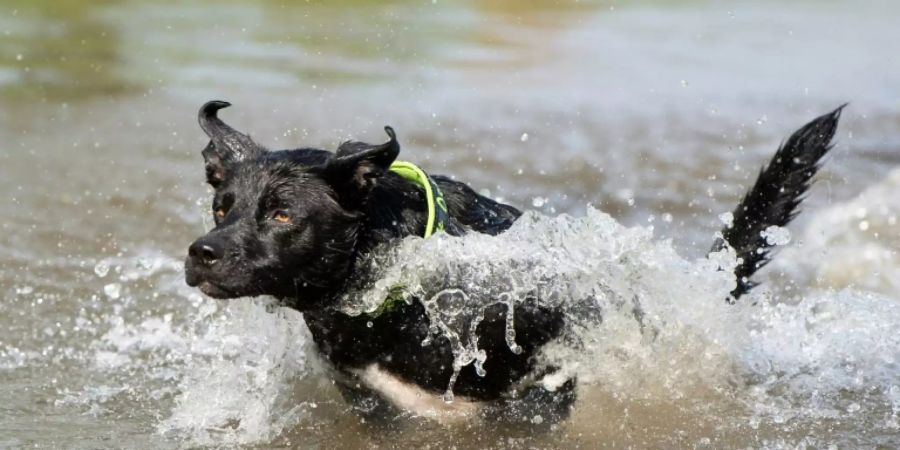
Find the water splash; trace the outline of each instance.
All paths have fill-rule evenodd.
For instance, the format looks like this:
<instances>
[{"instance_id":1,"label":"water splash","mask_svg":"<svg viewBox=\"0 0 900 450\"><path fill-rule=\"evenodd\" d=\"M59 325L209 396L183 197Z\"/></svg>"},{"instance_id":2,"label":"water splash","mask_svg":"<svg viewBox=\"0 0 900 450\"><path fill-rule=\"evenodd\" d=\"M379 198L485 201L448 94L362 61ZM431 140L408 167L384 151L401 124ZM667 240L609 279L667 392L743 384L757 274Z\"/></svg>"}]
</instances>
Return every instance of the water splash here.
<instances>
[{"instance_id":1,"label":"water splash","mask_svg":"<svg viewBox=\"0 0 900 450\"><path fill-rule=\"evenodd\" d=\"M572 335L545 347L540 362L560 368L562 376L576 376L582 385L596 387L616 398L658 402L684 401L712 394L742 404L748 421L757 427L782 427L789 419L812 425L823 419L888 413L881 429L890 428L894 387L900 385L900 336L893 331L900 325L900 304L896 298L852 290L807 292L799 304L785 303L771 291L758 289L733 306L724 301L736 283L731 271L736 263L734 251L727 249L693 261L679 257L669 242L654 239L650 228L626 228L605 214L589 207L583 217L525 214L508 232L495 237L472 234L462 237L439 236L429 239L409 238L368 260L375 282L354 288L342 301L347 314L375 311L391 291L401 285L408 296L422 298L434 334L452 342L454 374L467 364L481 365L484 361L474 330L487 306L504 303L508 309L534 297L544 306L564 309ZM772 230L766 236L780 246L791 240L785 229ZM517 348L513 332L506 339L511 349ZM452 378L445 398L452 398Z\"/></svg>"},{"instance_id":2,"label":"water splash","mask_svg":"<svg viewBox=\"0 0 900 450\"><path fill-rule=\"evenodd\" d=\"M267 311L267 303L236 302L229 305L228 310L211 322L204 333L195 337L187 352L172 414L158 425L159 432L181 438L195 445L212 445L222 442L242 443L263 442L273 439L285 429L296 425L307 413L312 406L305 398L293 396L292 387L306 376L306 332L298 313L285 309Z\"/></svg>"},{"instance_id":3,"label":"water splash","mask_svg":"<svg viewBox=\"0 0 900 450\"><path fill-rule=\"evenodd\" d=\"M205 298L184 285L181 263L174 259L141 251L137 256L108 258L98 263L116 268L116 295L110 295L109 285L98 279L95 308L108 311L100 316L84 309L76 319L80 328L96 336L86 358L95 377L105 382L63 391L55 403L62 407L80 407L91 417L107 417L115 414L118 403L136 401L155 409L154 416L163 418L154 426L159 436L194 446L267 442L301 422L316 405L313 395L298 393L298 385L307 379L308 334L299 312L278 307L273 299L243 300L224 303ZM155 285L156 292L147 298L135 298L133 286L149 282ZM10 351L0 352L0 368L6 354L14 363L26 358ZM164 312L145 311L149 300Z\"/></svg>"},{"instance_id":4,"label":"water splash","mask_svg":"<svg viewBox=\"0 0 900 450\"><path fill-rule=\"evenodd\" d=\"M486 307L500 303L508 310L506 342L513 351L519 348L511 325L513 308L529 297L566 311L572 337L546 346L539 363L562 368L548 386L575 375L581 383L579 408L657 405L694 419L713 417L725 434L784 436L787 425L815 431L824 421L865 422L869 434L888 436L900 427L900 366L900 310L897 293L882 295L851 289L806 291L797 302L786 303L772 292L756 291L734 306L724 301L735 282L729 272L736 259L729 249L692 261L679 256L668 241L655 239L650 228L624 227L604 213L589 208L583 217L526 214L507 233L494 237L472 234L460 238L438 236L425 240L412 236L366 260L374 275L370 284L355 287L342 301L348 314L374 310L399 285L409 300L420 298L431 322L431 340L446 336L454 350L454 370L472 364L480 374L487 356L480 348L475 330ZM328 376L316 374L307 355L309 338L298 312L274 309L267 300L214 302L183 286L180 264L173 259L143 255L108 260L122 286L120 298L113 300L107 322L92 320L83 327L97 330L91 365L105 381L59 395L60 407L83 407L92 418L114 414L119 403L137 400L156 409L158 435L192 445L259 444L287 435L305 442L305 429L322 440L333 428L330 421L346 415L345 405L332 394L317 395ZM180 303L173 313L130 314L142 301L134 298L134 284L154 278L159 298ZM27 357L8 347L0 353L0 365L27 365ZM102 300L107 279L96 279L98 296ZM452 379L444 398L452 401ZM858 219L852 211L848 223L853 227ZM569 426L580 427L577 412ZM633 423L609 417L610 424ZM875 227L883 222L868 214ZM731 419L710 411L726 411ZM582 415L595 419L599 411Z\"/></svg>"},{"instance_id":5,"label":"water splash","mask_svg":"<svg viewBox=\"0 0 900 450\"><path fill-rule=\"evenodd\" d=\"M352 290L343 299L343 308L349 315L375 311L384 299L399 286L410 296L422 299L434 334L445 338L452 344L454 375L464 366L474 363L479 374L486 355L479 347L475 329L487 307L498 303L507 306L507 342L511 351L520 352L512 326L513 308L527 300L536 299L541 306L564 309L574 325L587 329L599 324L596 316L604 315L604 331L618 323L640 339L646 329L661 327L663 321L675 321L684 316L683 309L722 315L728 312L724 300L735 283L729 269L735 264L734 255L727 250L715 255L717 259L689 262L678 256L667 242L654 240L650 228L626 228L606 214L589 207L584 217L560 216L554 218L527 212L510 230L499 236L471 234L459 239L445 235L426 240L411 237L368 260L375 282ZM671 298L691 298L691 305L672 306ZM448 398L452 391L454 376L448 387Z\"/></svg>"},{"instance_id":6,"label":"water splash","mask_svg":"<svg viewBox=\"0 0 900 450\"><path fill-rule=\"evenodd\" d=\"M834 289L853 288L878 292L895 299L900 298L900 229L900 196L896 195L900 187L900 167L893 169L883 180L870 186L853 199L837 203L819 211L810 211L811 218L807 227L799 237L801 245L787 247L773 262L778 271L784 273L799 283Z\"/></svg>"}]
</instances>

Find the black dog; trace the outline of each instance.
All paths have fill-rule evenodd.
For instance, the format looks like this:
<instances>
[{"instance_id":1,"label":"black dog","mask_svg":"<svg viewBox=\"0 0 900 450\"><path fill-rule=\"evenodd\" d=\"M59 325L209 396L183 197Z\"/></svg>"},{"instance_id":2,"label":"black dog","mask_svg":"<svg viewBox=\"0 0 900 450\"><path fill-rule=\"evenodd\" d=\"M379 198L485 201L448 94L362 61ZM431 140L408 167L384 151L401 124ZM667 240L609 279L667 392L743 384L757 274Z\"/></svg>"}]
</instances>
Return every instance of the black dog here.
<instances>
[{"instance_id":1,"label":"black dog","mask_svg":"<svg viewBox=\"0 0 900 450\"><path fill-rule=\"evenodd\" d=\"M309 148L270 152L217 118L217 111L231 104L214 100L201 107L198 121L211 140L202 153L206 163L206 179L215 189L213 208L216 227L191 245L185 266L187 283L216 298L271 295L302 312L319 350L334 369L343 395L363 412L378 418L403 410L422 415L465 417L477 412L514 422L540 416L546 424L565 418L575 398L575 380L565 381L552 392L535 381L549 373L535 373L537 350L563 333L563 313L525 300L514 314L514 328L521 351L516 353L507 346L505 305L489 306L477 329L479 347L487 353L483 377L470 365L463 368L455 381L456 400L449 404L440 397L454 373L451 345L439 336L427 347L420 345L430 335L428 318L420 302L401 303L376 315L348 316L337 309L335 302L353 279L366 276L357 266L359 259L379 246L410 235L423 235L429 221L428 198L423 187L389 170L401 150L392 128L385 128L391 140L381 146L347 141L334 152ZM769 260L769 244L761 233L771 225L784 226L794 217L835 132L842 107L807 124L785 142L734 212L734 225L723 230L724 239L714 244L713 251L727 244L735 249L741 261L735 271L738 283L729 300L734 301L755 285L748 278ZM431 187L442 192L446 208L444 231L457 235L469 232L497 235L510 227L521 211L477 194L469 186L442 176L431 176Z\"/></svg>"}]
</instances>

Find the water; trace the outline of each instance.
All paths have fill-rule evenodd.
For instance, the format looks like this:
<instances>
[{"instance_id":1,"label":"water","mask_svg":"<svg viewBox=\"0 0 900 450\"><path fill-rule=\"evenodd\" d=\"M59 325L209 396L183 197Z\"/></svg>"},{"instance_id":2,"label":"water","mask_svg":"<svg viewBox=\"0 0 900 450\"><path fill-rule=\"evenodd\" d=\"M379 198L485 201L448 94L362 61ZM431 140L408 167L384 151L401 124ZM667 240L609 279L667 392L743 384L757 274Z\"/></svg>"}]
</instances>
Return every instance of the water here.
<instances>
[{"instance_id":1,"label":"water","mask_svg":"<svg viewBox=\"0 0 900 450\"><path fill-rule=\"evenodd\" d=\"M65 2L7 0L0 5L0 181L3 238L0 248L0 446L120 448L242 445L249 447L641 447L897 447L900 443L900 271L897 190L900 186L900 118L896 20L900 11L893 2L768 2L728 6L704 2L574 3L538 2L354 2L353 6L213 3ZM562 302L602 288L603 325L580 329L578 352L560 344L543 357L580 376L580 398L572 419L548 433L465 424L447 428L411 420L389 434L374 431L348 412L316 356L300 314L268 305L266 299L214 302L182 284L181 263L187 245L203 231L208 199L199 151L206 142L194 118L198 106L212 97L234 102L224 118L272 148L312 144L332 148L346 138L377 140L385 123L396 127L407 158L434 172L453 174L482 191L534 212L501 240L410 240L391 252L403 265L385 264L385 278L429 289L434 264L411 257L418 246L447 246L447 266L460 292L497 291L509 302L536 282L558 294L547 300ZM849 100L833 152L797 223L770 236L786 244L760 278L766 286L735 307L719 301L734 282L715 268L730 263L726 254L710 262L701 257L741 194L787 132ZM642 328L629 311L635 297L647 314ZM367 287L351 300L365 305L379 287ZM477 348L464 348L462 361L477 362ZM491 269L466 273L467 264Z\"/></svg>"}]
</instances>

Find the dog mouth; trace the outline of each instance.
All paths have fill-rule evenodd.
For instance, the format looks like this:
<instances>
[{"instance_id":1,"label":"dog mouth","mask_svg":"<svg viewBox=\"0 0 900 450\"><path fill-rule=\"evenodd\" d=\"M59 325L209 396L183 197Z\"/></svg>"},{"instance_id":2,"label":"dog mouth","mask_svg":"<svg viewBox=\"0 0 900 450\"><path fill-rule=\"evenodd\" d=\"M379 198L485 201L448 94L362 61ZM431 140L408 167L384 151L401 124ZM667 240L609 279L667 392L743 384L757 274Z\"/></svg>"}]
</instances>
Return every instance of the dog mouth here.
<instances>
[{"instance_id":1,"label":"dog mouth","mask_svg":"<svg viewBox=\"0 0 900 450\"><path fill-rule=\"evenodd\" d=\"M188 286L197 288L205 294L213 298L222 299L241 297L241 295L233 289L223 286L219 283L210 280L212 274L205 270L199 270L188 261L185 264L184 277L184 281Z\"/></svg>"},{"instance_id":2,"label":"dog mouth","mask_svg":"<svg viewBox=\"0 0 900 450\"><path fill-rule=\"evenodd\" d=\"M218 299L228 299L240 297L230 290L221 286L214 284L208 281L201 281L196 287L207 296Z\"/></svg>"},{"instance_id":3,"label":"dog mouth","mask_svg":"<svg viewBox=\"0 0 900 450\"><path fill-rule=\"evenodd\" d=\"M206 279L203 279L191 271L187 271L185 279L186 282L189 286L198 288L203 293L210 297L218 299L228 299L240 297L236 292L232 290Z\"/></svg>"}]
</instances>

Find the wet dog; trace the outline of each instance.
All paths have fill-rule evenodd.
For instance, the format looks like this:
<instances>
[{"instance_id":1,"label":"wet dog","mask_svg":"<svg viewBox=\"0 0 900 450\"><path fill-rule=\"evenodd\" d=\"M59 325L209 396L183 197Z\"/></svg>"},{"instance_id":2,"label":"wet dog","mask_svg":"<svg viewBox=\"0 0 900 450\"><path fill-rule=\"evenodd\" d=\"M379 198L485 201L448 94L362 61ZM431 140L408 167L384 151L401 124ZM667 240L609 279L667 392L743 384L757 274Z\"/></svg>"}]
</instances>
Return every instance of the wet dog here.
<instances>
[{"instance_id":1,"label":"wet dog","mask_svg":"<svg viewBox=\"0 0 900 450\"><path fill-rule=\"evenodd\" d=\"M376 419L403 412L449 420L481 414L514 423L540 417L545 424L565 419L575 399L575 380L560 378L550 369L537 369L536 356L540 348L564 332L563 313L527 299L516 306L513 327L519 349L511 350L506 341L506 305L489 306L476 330L480 347L487 355L481 376L471 364L454 373L451 343L438 335L428 347L420 344L432 335L425 310L419 302L400 302L375 314L347 315L337 307L336 300L353 280L367 276L357 262L378 247L411 235L429 235L435 223L434 199L438 199L441 229L450 234L481 233L496 235L509 228L522 214L518 209L481 196L465 184L437 174L415 182L391 169L401 149L394 131L387 126L388 142L376 145L350 141L339 146L335 152L311 148L269 151L223 122L216 114L228 102L210 101L200 109L199 124L211 140L202 152L207 181L214 189L213 212L216 227L190 245L185 265L186 282L212 297L224 299L267 294L302 312L318 350L333 368L341 393L359 412ZM734 211L732 226L725 228L713 251L732 246L740 261L735 270L737 284L728 301L735 301L755 285L749 278L769 260L770 244L764 236L766 228L790 223L831 143L843 107L817 118L788 137ZM454 402L443 402L441 395L455 374Z\"/></svg>"}]
</instances>

